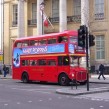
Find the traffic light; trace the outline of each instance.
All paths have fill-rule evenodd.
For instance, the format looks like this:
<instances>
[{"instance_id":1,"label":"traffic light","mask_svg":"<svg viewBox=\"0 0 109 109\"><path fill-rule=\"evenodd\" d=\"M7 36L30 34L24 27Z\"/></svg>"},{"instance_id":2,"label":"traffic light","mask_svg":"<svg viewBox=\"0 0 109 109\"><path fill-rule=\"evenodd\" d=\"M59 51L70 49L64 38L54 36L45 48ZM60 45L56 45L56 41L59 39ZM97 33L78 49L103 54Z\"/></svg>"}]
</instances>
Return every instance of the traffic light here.
<instances>
[{"instance_id":1,"label":"traffic light","mask_svg":"<svg viewBox=\"0 0 109 109\"><path fill-rule=\"evenodd\" d=\"M80 29L78 29L78 46L85 48L85 41L87 33L87 27L84 25L80 26Z\"/></svg>"},{"instance_id":2,"label":"traffic light","mask_svg":"<svg viewBox=\"0 0 109 109\"><path fill-rule=\"evenodd\" d=\"M96 45L95 44L95 40L94 42L95 36L91 34L89 34L89 47Z\"/></svg>"}]
</instances>

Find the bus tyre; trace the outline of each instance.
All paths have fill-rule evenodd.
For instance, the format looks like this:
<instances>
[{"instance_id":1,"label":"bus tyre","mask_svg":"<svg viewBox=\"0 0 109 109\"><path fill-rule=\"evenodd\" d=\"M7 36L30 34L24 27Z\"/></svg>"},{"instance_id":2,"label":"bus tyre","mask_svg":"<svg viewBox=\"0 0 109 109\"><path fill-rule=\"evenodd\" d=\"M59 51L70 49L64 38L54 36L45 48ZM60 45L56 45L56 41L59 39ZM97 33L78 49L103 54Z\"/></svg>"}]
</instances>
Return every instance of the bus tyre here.
<instances>
[{"instance_id":1,"label":"bus tyre","mask_svg":"<svg viewBox=\"0 0 109 109\"><path fill-rule=\"evenodd\" d=\"M61 74L59 77L59 83L61 86L65 86L69 84L69 79L67 75L65 74Z\"/></svg>"},{"instance_id":2,"label":"bus tyre","mask_svg":"<svg viewBox=\"0 0 109 109\"><path fill-rule=\"evenodd\" d=\"M22 79L23 83L28 83L29 82L28 75L29 74L25 73L22 75Z\"/></svg>"}]
</instances>

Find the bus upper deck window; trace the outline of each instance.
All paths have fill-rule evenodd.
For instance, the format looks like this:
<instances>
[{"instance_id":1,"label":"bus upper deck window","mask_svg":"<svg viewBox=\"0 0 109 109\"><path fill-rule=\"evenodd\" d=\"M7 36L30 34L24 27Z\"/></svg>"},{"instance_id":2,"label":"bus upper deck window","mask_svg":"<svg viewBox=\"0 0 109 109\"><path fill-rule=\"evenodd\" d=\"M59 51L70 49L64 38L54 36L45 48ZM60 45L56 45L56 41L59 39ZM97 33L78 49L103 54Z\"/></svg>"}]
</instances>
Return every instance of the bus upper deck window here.
<instances>
[{"instance_id":1,"label":"bus upper deck window","mask_svg":"<svg viewBox=\"0 0 109 109\"><path fill-rule=\"evenodd\" d=\"M59 36L58 41L59 43L68 42L68 38L65 36Z\"/></svg>"},{"instance_id":2,"label":"bus upper deck window","mask_svg":"<svg viewBox=\"0 0 109 109\"><path fill-rule=\"evenodd\" d=\"M31 40L30 42L30 46L37 46L38 45L38 41L36 40Z\"/></svg>"},{"instance_id":3,"label":"bus upper deck window","mask_svg":"<svg viewBox=\"0 0 109 109\"><path fill-rule=\"evenodd\" d=\"M21 42L17 42L15 45L15 47L21 48L22 43Z\"/></svg>"},{"instance_id":4,"label":"bus upper deck window","mask_svg":"<svg viewBox=\"0 0 109 109\"><path fill-rule=\"evenodd\" d=\"M77 37L75 36L70 36L69 38L69 42L72 43L77 43Z\"/></svg>"},{"instance_id":5,"label":"bus upper deck window","mask_svg":"<svg viewBox=\"0 0 109 109\"><path fill-rule=\"evenodd\" d=\"M50 39L48 39L48 44L52 44L56 43L56 39L54 38Z\"/></svg>"},{"instance_id":6,"label":"bus upper deck window","mask_svg":"<svg viewBox=\"0 0 109 109\"><path fill-rule=\"evenodd\" d=\"M64 36L59 36L58 38L58 42L61 43L62 41L62 37Z\"/></svg>"},{"instance_id":7,"label":"bus upper deck window","mask_svg":"<svg viewBox=\"0 0 109 109\"><path fill-rule=\"evenodd\" d=\"M39 41L41 45L46 44L47 40L45 39Z\"/></svg>"},{"instance_id":8,"label":"bus upper deck window","mask_svg":"<svg viewBox=\"0 0 109 109\"><path fill-rule=\"evenodd\" d=\"M65 35L62 40L62 42L68 42L68 39Z\"/></svg>"},{"instance_id":9,"label":"bus upper deck window","mask_svg":"<svg viewBox=\"0 0 109 109\"><path fill-rule=\"evenodd\" d=\"M29 46L29 42L28 41L24 41L22 44L23 47L25 47Z\"/></svg>"},{"instance_id":10,"label":"bus upper deck window","mask_svg":"<svg viewBox=\"0 0 109 109\"><path fill-rule=\"evenodd\" d=\"M34 43L35 46L39 45L39 42L35 40Z\"/></svg>"}]
</instances>

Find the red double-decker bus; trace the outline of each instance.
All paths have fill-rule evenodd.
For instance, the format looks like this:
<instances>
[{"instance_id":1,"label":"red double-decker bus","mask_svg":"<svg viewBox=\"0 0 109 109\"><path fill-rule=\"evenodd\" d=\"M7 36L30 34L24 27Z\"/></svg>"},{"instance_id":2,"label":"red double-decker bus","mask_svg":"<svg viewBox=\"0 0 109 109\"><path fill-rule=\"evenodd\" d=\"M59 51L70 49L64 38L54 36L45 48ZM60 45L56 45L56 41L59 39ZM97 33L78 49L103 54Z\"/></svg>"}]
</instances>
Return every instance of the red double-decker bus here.
<instances>
[{"instance_id":1,"label":"red double-decker bus","mask_svg":"<svg viewBox=\"0 0 109 109\"><path fill-rule=\"evenodd\" d=\"M85 50L82 48L77 46L77 35L78 37L77 31L64 31L64 32L48 34L37 36L33 36L24 38L20 38L16 40L13 46L13 56L12 63L13 75L13 79L17 79L22 81L25 82L34 81L53 82L58 83L61 85L68 85L71 80L75 80L81 83L86 83L87 77L87 73L85 68L83 67L82 66L82 57L86 56L85 55Z\"/></svg>"}]
</instances>

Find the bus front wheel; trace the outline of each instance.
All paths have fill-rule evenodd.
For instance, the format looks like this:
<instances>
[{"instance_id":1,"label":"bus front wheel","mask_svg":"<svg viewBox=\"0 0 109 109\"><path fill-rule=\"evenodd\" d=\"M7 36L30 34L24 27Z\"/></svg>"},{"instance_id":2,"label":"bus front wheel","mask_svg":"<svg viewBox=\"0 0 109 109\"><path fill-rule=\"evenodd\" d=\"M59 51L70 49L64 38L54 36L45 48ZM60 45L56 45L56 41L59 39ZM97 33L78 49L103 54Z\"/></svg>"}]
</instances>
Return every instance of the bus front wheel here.
<instances>
[{"instance_id":1,"label":"bus front wheel","mask_svg":"<svg viewBox=\"0 0 109 109\"><path fill-rule=\"evenodd\" d=\"M28 83L29 80L28 75L29 74L25 73L22 75L22 79L23 83Z\"/></svg>"},{"instance_id":2,"label":"bus front wheel","mask_svg":"<svg viewBox=\"0 0 109 109\"><path fill-rule=\"evenodd\" d=\"M59 77L59 83L61 86L65 86L69 84L69 79L67 75L65 74L61 74Z\"/></svg>"}]
</instances>

